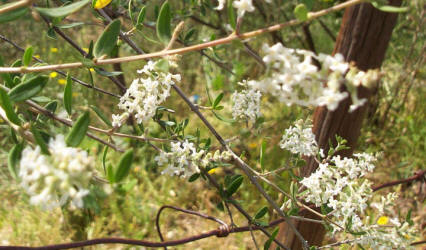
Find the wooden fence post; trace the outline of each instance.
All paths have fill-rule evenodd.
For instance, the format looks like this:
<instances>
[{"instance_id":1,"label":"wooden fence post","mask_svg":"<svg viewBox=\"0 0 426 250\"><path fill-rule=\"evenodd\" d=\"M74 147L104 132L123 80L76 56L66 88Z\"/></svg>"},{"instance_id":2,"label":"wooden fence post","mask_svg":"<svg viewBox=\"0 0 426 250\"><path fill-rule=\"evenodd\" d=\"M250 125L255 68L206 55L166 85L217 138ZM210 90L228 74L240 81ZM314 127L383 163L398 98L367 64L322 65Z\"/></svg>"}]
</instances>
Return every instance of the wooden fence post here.
<instances>
[{"instance_id":1,"label":"wooden fence post","mask_svg":"<svg viewBox=\"0 0 426 250\"><path fill-rule=\"evenodd\" d=\"M392 32L397 20L397 14L381 12L368 3L364 3L346 9L344 15L333 53L338 53L342 54L347 62L354 62L359 69L364 70L379 68L383 61L391 36ZM335 135L339 135L348 141L348 145L352 149L341 152L342 156L350 156L354 150L368 105L368 103L351 113L348 112L351 102L348 98L340 103L338 108L334 111L328 111L326 107L319 107L315 109L313 120L313 131L319 146L327 152L329 139L334 142ZM323 226L319 224L302 221L294 221L295 225L310 245L321 245L325 234L325 230ZM282 224L278 238L280 240L291 249L301 249L300 241L295 237L292 231L288 229L286 224ZM300 176L308 176L315 171L318 165L313 159L308 159L306 166L301 169ZM374 91L364 88L358 90L359 96L368 98ZM390 0L388 4L397 6L401 5L402 0ZM303 216L312 218L316 217L306 212Z\"/></svg>"}]
</instances>

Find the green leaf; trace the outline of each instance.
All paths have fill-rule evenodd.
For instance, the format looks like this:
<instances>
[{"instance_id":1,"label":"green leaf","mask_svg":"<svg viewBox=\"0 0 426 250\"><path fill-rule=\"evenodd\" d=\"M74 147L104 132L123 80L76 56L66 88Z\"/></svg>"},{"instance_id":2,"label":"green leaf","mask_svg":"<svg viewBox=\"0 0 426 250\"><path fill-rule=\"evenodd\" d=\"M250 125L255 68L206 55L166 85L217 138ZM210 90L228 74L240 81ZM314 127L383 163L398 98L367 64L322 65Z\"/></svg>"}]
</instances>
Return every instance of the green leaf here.
<instances>
[{"instance_id":1,"label":"green leaf","mask_svg":"<svg viewBox=\"0 0 426 250\"><path fill-rule=\"evenodd\" d=\"M260 163L262 171L263 171L265 166L264 165L264 156L266 148L266 142L267 141L263 140L261 145L260 154Z\"/></svg>"},{"instance_id":2,"label":"green leaf","mask_svg":"<svg viewBox=\"0 0 426 250\"><path fill-rule=\"evenodd\" d=\"M228 20L230 24L233 29L236 29L236 18L235 11L233 5L233 1L227 1L227 6Z\"/></svg>"},{"instance_id":3,"label":"green leaf","mask_svg":"<svg viewBox=\"0 0 426 250\"><path fill-rule=\"evenodd\" d=\"M66 138L66 144L71 147L77 147L81 142L84 138L90 123L90 116L88 111L87 111L79 117L73 126Z\"/></svg>"},{"instance_id":4,"label":"green leaf","mask_svg":"<svg viewBox=\"0 0 426 250\"><path fill-rule=\"evenodd\" d=\"M129 174L131 166L133 159L133 149L127 150L121 158L117 169L114 175L115 182L120 182Z\"/></svg>"},{"instance_id":5,"label":"green leaf","mask_svg":"<svg viewBox=\"0 0 426 250\"><path fill-rule=\"evenodd\" d=\"M136 26L142 26L146 15L146 6L142 7L138 15L136 23Z\"/></svg>"},{"instance_id":6,"label":"green leaf","mask_svg":"<svg viewBox=\"0 0 426 250\"><path fill-rule=\"evenodd\" d=\"M301 21L305 21L308 20L308 10L305 4L299 4L295 7L294 12L294 13L297 19Z\"/></svg>"},{"instance_id":7,"label":"green leaf","mask_svg":"<svg viewBox=\"0 0 426 250\"><path fill-rule=\"evenodd\" d=\"M96 42L94 46L94 55L98 58L104 55L108 55L114 48L116 46L119 34L120 33L121 23L119 19L115 19L107 26L101 35Z\"/></svg>"},{"instance_id":8,"label":"green leaf","mask_svg":"<svg viewBox=\"0 0 426 250\"><path fill-rule=\"evenodd\" d=\"M279 229L278 227L276 228L275 228L271 235L271 237L265 242L264 246L264 250L268 250L269 249L272 242L276 237L278 233Z\"/></svg>"},{"instance_id":9,"label":"green leaf","mask_svg":"<svg viewBox=\"0 0 426 250\"><path fill-rule=\"evenodd\" d=\"M66 29L80 26L84 25L84 22L73 22L75 23L64 24L60 24L54 25L57 27L61 29Z\"/></svg>"},{"instance_id":10,"label":"green leaf","mask_svg":"<svg viewBox=\"0 0 426 250\"><path fill-rule=\"evenodd\" d=\"M21 125L21 121L16 113L15 113L12 102L11 102L9 97L5 90L4 91L1 87L0 90L0 106L2 107L6 114L6 117L13 123L17 125Z\"/></svg>"},{"instance_id":11,"label":"green leaf","mask_svg":"<svg viewBox=\"0 0 426 250\"><path fill-rule=\"evenodd\" d=\"M171 37L171 15L170 6L167 0L162 6L160 10L156 25L157 36L162 43L167 44L169 41Z\"/></svg>"},{"instance_id":12,"label":"green leaf","mask_svg":"<svg viewBox=\"0 0 426 250\"><path fill-rule=\"evenodd\" d=\"M131 21L133 21L133 17L132 4L132 0L129 0L128 6L128 10L129 16ZM93 2L92 5L93 7Z\"/></svg>"},{"instance_id":13,"label":"green leaf","mask_svg":"<svg viewBox=\"0 0 426 250\"><path fill-rule=\"evenodd\" d=\"M22 60L22 62L24 66L28 66L30 64L32 57L33 53L33 49L30 45L29 47L27 47L24 53Z\"/></svg>"},{"instance_id":14,"label":"green leaf","mask_svg":"<svg viewBox=\"0 0 426 250\"><path fill-rule=\"evenodd\" d=\"M55 100L53 101L52 101L48 103L44 106L44 108L52 113L54 113L56 110L58 103L59 102ZM37 120L47 120L48 117L42 114L40 114L37 116Z\"/></svg>"},{"instance_id":15,"label":"green leaf","mask_svg":"<svg viewBox=\"0 0 426 250\"><path fill-rule=\"evenodd\" d=\"M21 8L18 8L7 12L2 14L0 14L0 24L15 20L25 15L26 15L29 10L29 8L25 7ZM0 6L0 9L8 6L9 5L14 4L12 3L8 3L10 4L5 4Z\"/></svg>"},{"instance_id":16,"label":"green leaf","mask_svg":"<svg viewBox=\"0 0 426 250\"><path fill-rule=\"evenodd\" d=\"M238 189L241 185L243 181L244 177L240 175L236 177L227 188L226 191L226 193L227 197L231 197Z\"/></svg>"},{"instance_id":17,"label":"green leaf","mask_svg":"<svg viewBox=\"0 0 426 250\"><path fill-rule=\"evenodd\" d=\"M112 127L112 124L105 114L99 109L95 106L94 105L90 105L90 107L103 122L110 127Z\"/></svg>"},{"instance_id":18,"label":"green leaf","mask_svg":"<svg viewBox=\"0 0 426 250\"><path fill-rule=\"evenodd\" d=\"M42 154L49 155L50 155L50 153L47 145L45 140L43 138L40 132L37 128L36 129L32 123L30 128L35 140L36 144L40 147Z\"/></svg>"},{"instance_id":19,"label":"green leaf","mask_svg":"<svg viewBox=\"0 0 426 250\"><path fill-rule=\"evenodd\" d=\"M18 143L20 144L16 144L9 152L8 157L8 169L11 175L15 180L18 179L18 169L17 169L21 156L21 154L23 149L23 145L22 143Z\"/></svg>"},{"instance_id":20,"label":"green leaf","mask_svg":"<svg viewBox=\"0 0 426 250\"><path fill-rule=\"evenodd\" d=\"M409 9L409 7L400 7L388 5L383 5L378 2L378 1L374 1L370 3L379 10L385 12L396 13L400 13L407 12Z\"/></svg>"},{"instance_id":21,"label":"green leaf","mask_svg":"<svg viewBox=\"0 0 426 250\"><path fill-rule=\"evenodd\" d=\"M103 70L101 70L95 67L94 69L96 73L98 73L100 75L108 77L122 75L123 73L124 72L118 71L114 71L110 72Z\"/></svg>"},{"instance_id":22,"label":"green leaf","mask_svg":"<svg viewBox=\"0 0 426 250\"><path fill-rule=\"evenodd\" d=\"M108 180L110 183L114 183L115 182L114 175L114 170L112 165L110 164L109 163L106 169L106 176Z\"/></svg>"},{"instance_id":23,"label":"green leaf","mask_svg":"<svg viewBox=\"0 0 426 250\"><path fill-rule=\"evenodd\" d=\"M214 108L212 109L215 109L223 98L224 94L222 93L220 93L216 98L213 103L212 107Z\"/></svg>"},{"instance_id":24,"label":"green leaf","mask_svg":"<svg viewBox=\"0 0 426 250\"><path fill-rule=\"evenodd\" d=\"M188 180L188 182L193 182L199 178L200 176L200 174L198 173L196 173L191 176L190 177Z\"/></svg>"},{"instance_id":25,"label":"green leaf","mask_svg":"<svg viewBox=\"0 0 426 250\"><path fill-rule=\"evenodd\" d=\"M68 16L68 15L77 11L83 7L88 3L91 1L89 0L84 0L77 2L67 5L55 8L49 8L35 7L34 9L38 11L41 15L53 18L62 18Z\"/></svg>"},{"instance_id":26,"label":"green leaf","mask_svg":"<svg viewBox=\"0 0 426 250\"><path fill-rule=\"evenodd\" d=\"M13 88L9 91L9 96L12 101L16 101L17 102L26 100L34 96L40 92L44 87L48 81L49 78L47 76L39 75L31 78L27 79L22 83L19 84Z\"/></svg>"},{"instance_id":27,"label":"green leaf","mask_svg":"<svg viewBox=\"0 0 426 250\"><path fill-rule=\"evenodd\" d=\"M110 147L106 146L105 145L103 152L102 160L102 164L104 171L105 175L107 173L106 168L106 159L108 151L108 148Z\"/></svg>"},{"instance_id":28,"label":"green leaf","mask_svg":"<svg viewBox=\"0 0 426 250\"><path fill-rule=\"evenodd\" d=\"M262 208L256 213L256 214L254 218L257 220L257 219L261 219L264 215L265 216L268 211L268 207L266 206Z\"/></svg>"},{"instance_id":29,"label":"green leaf","mask_svg":"<svg viewBox=\"0 0 426 250\"><path fill-rule=\"evenodd\" d=\"M67 111L68 115L71 115L72 111L72 81L70 76L67 72L66 83L64 90L63 99L65 110Z\"/></svg>"}]
</instances>

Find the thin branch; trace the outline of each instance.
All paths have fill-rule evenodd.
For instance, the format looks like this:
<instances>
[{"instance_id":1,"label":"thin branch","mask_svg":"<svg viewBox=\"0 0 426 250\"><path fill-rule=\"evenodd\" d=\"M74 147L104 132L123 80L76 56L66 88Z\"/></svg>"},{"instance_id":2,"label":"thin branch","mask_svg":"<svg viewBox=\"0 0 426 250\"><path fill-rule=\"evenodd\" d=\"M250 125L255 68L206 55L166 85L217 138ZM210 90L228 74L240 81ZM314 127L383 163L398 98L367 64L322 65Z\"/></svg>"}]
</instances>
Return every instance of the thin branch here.
<instances>
[{"instance_id":1,"label":"thin branch","mask_svg":"<svg viewBox=\"0 0 426 250\"><path fill-rule=\"evenodd\" d=\"M120 98L120 96L116 94L109 92L105 90L89 84L79 79L72 76L71 75L71 80L85 87L90 88L105 94L118 98ZM21 47L11 40L0 34L0 39L8 43L18 50L24 53L25 49ZM33 60L34 60L40 63L45 63L45 61L41 60L41 59L34 56L32 56ZM68 75L64 72L59 70L56 70L54 71L61 75L66 77Z\"/></svg>"},{"instance_id":2,"label":"thin branch","mask_svg":"<svg viewBox=\"0 0 426 250\"><path fill-rule=\"evenodd\" d=\"M220 237L226 237L230 234L236 233L247 232L251 230L261 230L267 228L276 226L285 221L282 219L278 219L265 226L249 226L237 227L229 229L229 234L224 234L224 230L220 228L196 235L178 240L174 240L162 242L157 242L142 240L122 238L110 237L112 238L100 238L83 241L50 245L39 247L17 246L0 246L0 249L8 249L12 250L19 249L25 250L30 249L49 250L64 249L79 248L89 246L104 244L118 244L133 245L149 247L157 247L176 246L196 241L201 239L208 238L213 236Z\"/></svg>"},{"instance_id":3,"label":"thin branch","mask_svg":"<svg viewBox=\"0 0 426 250\"><path fill-rule=\"evenodd\" d=\"M422 170L424 171L419 171L415 173L412 177L400 180L398 180L390 182L383 184L377 186L372 188L373 192L375 192L383 188L389 187L401 184L414 182L417 181L425 181L425 178L426 170Z\"/></svg>"},{"instance_id":4,"label":"thin branch","mask_svg":"<svg viewBox=\"0 0 426 250\"><path fill-rule=\"evenodd\" d=\"M34 0L23 0L13 3L10 4L0 9L0 14L2 14L19 8L29 6L32 2Z\"/></svg>"},{"instance_id":5,"label":"thin branch","mask_svg":"<svg viewBox=\"0 0 426 250\"><path fill-rule=\"evenodd\" d=\"M244 33L238 35L234 33L226 37L203 43L182 48L174 49L170 50L138 55L117 58L105 59L99 59L93 62L96 65L105 65L119 63L136 61L146 59L162 57L169 55L181 54L193 51L201 50L206 48L229 43L237 39L245 39L258 36L267 33L282 29L283 28L296 25L302 23L298 20L292 20L285 23L274 25L264 28ZM18 73L39 72L59 69L76 68L82 67L84 66L82 62L69 63L34 67L0 67L0 73ZM312 20L321 16L327 15L331 12L336 11L364 2L366 0L351 0L317 12L309 13L309 20Z\"/></svg>"},{"instance_id":6,"label":"thin branch","mask_svg":"<svg viewBox=\"0 0 426 250\"><path fill-rule=\"evenodd\" d=\"M202 218L214 221L220 224L220 229L222 230L220 238L221 237L226 237L228 234L229 236L230 228L225 222L212 216L207 215L191 210L183 209L175 206L167 205L163 205L158 211L156 217L156 226L158 234L162 242L164 242L164 240L163 236L161 232L160 223L160 218L161 212L165 209L171 209L185 213L198 216ZM167 247L163 247L166 249L164 250L167 250Z\"/></svg>"}]
</instances>

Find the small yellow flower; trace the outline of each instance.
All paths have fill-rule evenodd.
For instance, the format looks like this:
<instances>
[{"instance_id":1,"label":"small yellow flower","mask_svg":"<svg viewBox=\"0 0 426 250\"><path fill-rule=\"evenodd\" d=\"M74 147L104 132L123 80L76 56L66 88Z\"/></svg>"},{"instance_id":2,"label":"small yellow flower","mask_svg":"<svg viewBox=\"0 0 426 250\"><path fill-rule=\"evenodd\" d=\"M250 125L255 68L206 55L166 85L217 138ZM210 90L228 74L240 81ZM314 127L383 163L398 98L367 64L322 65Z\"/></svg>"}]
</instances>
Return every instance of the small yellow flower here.
<instances>
[{"instance_id":1,"label":"small yellow flower","mask_svg":"<svg viewBox=\"0 0 426 250\"><path fill-rule=\"evenodd\" d=\"M252 149L257 147L257 143L255 142L251 142L253 143L250 143L249 142L248 147Z\"/></svg>"},{"instance_id":2,"label":"small yellow flower","mask_svg":"<svg viewBox=\"0 0 426 250\"><path fill-rule=\"evenodd\" d=\"M66 84L66 80L64 79L59 79L58 82L59 84L64 85Z\"/></svg>"},{"instance_id":3,"label":"small yellow flower","mask_svg":"<svg viewBox=\"0 0 426 250\"><path fill-rule=\"evenodd\" d=\"M34 55L35 58L40 59L40 56L41 55L38 54Z\"/></svg>"},{"instance_id":4,"label":"small yellow flower","mask_svg":"<svg viewBox=\"0 0 426 250\"><path fill-rule=\"evenodd\" d=\"M51 72L49 75L50 78L56 78L58 74L56 73L58 72Z\"/></svg>"},{"instance_id":5,"label":"small yellow flower","mask_svg":"<svg viewBox=\"0 0 426 250\"><path fill-rule=\"evenodd\" d=\"M50 47L50 52L55 53L59 52L58 51L58 48L52 47L51 49Z\"/></svg>"},{"instance_id":6,"label":"small yellow flower","mask_svg":"<svg viewBox=\"0 0 426 250\"><path fill-rule=\"evenodd\" d=\"M72 95L72 97L76 97L80 95L79 94L78 92L73 92Z\"/></svg>"},{"instance_id":7,"label":"small yellow flower","mask_svg":"<svg viewBox=\"0 0 426 250\"><path fill-rule=\"evenodd\" d=\"M101 9L108 5L112 0L97 0L94 6L92 6L96 9Z\"/></svg>"},{"instance_id":8,"label":"small yellow flower","mask_svg":"<svg viewBox=\"0 0 426 250\"><path fill-rule=\"evenodd\" d=\"M87 48L83 48L81 49L87 53L89 52L89 49Z\"/></svg>"},{"instance_id":9,"label":"small yellow flower","mask_svg":"<svg viewBox=\"0 0 426 250\"><path fill-rule=\"evenodd\" d=\"M217 170L217 168L212 168L214 169L210 169L208 172L208 174L214 174Z\"/></svg>"},{"instance_id":10,"label":"small yellow flower","mask_svg":"<svg viewBox=\"0 0 426 250\"><path fill-rule=\"evenodd\" d=\"M94 68L90 68L90 70L89 68L90 72L95 72Z\"/></svg>"},{"instance_id":11,"label":"small yellow flower","mask_svg":"<svg viewBox=\"0 0 426 250\"><path fill-rule=\"evenodd\" d=\"M135 172L139 172L140 171L140 167L138 166L137 166L132 170Z\"/></svg>"},{"instance_id":12,"label":"small yellow flower","mask_svg":"<svg viewBox=\"0 0 426 250\"><path fill-rule=\"evenodd\" d=\"M389 217L385 216L381 216L377 221L377 224L380 225L384 225L388 224L389 220Z\"/></svg>"}]
</instances>

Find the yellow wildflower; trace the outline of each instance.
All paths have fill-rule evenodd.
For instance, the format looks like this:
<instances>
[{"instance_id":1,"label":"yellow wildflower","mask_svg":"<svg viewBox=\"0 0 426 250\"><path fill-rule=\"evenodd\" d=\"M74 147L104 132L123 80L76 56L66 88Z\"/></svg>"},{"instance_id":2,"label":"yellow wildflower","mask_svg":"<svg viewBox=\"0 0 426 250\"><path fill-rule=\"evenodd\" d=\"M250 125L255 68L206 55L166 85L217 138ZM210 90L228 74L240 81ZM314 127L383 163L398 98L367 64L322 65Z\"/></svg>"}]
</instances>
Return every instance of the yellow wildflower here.
<instances>
[{"instance_id":1,"label":"yellow wildflower","mask_svg":"<svg viewBox=\"0 0 426 250\"><path fill-rule=\"evenodd\" d=\"M73 92L72 95L72 97L76 97L80 94L77 92Z\"/></svg>"},{"instance_id":2,"label":"yellow wildflower","mask_svg":"<svg viewBox=\"0 0 426 250\"><path fill-rule=\"evenodd\" d=\"M385 216L381 216L377 221L377 224L380 225L384 225L388 224L389 220L389 217Z\"/></svg>"},{"instance_id":3,"label":"yellow wildflower","mask_svg":"<svg viewBox=\"0 0 426 250\"><path fill-rule=\"evenodd\" d=\"M217 170L217 168L212 168L214 169L210 169L208 172L208 174L214 174Z\"/></svg>"},{"instance_id":4,"label":"yellow wildflower","mask_svg":"<svg viewBox=\"0 0 426 250\"><path fill-rule=\"evenodd\" d=\"M51 72L49 75L50 78L56 78L58 74L56 73L58 72Z\"/></svg>"},{"instance_id":5,"label":"yellow wildflower","mask_svg":"<svg viewBox=\"0 0 426 250\"><path fill-rule=\"evenodd\" d=\"M35 58L40 59L40 56L41 55L38 54L34 55Z\"/></svg>"},{"instance_id":6,"label":"yellow wildflower","mask_svg":"<svg viewBox=\"0 0 426 250\"><path fill-rule=\"evenodd\" d=\"M59 79L58 82L59 84L64 85L66 84L66 80L64 79Z\"/></svg>"},{"instance_id":7,"label":"yellow wildflower","mask_svg":"<svg viewBox=\"0 0 426 250\"><path fill-rule=\"evenodd\" d=\"M51 49L50 47L50 52L55 53L59 52L58 51L58 48L52 47Z\"/></svg>"},{"instance_id":8,"label":"yellow wildflower","mask_svg":"<svg viewBox=\"0 0 426 250\"><path fill-rule=\"evenodd\" d=\"M96 9L101 9L108 5L112 0L97 0L94 6L92 6Z\"/></svg>"},{"instance_id":9,"label":"yellow wildflower","mask_svg":"<svg viewBox=\"0 0 426 250\"><path fill-rule=\"evenodd\" d=\"M95 72L94 68L90 68L90 70L89 68L90 72Z\"/></svg>"},{"instance_id":10,"label":"yellow wildflower","mask_svg":"<svg viewBox=\"0 0 426 250\"><path fill-rule=\"evenodd\" d=\"M89 49L87 48L82 48L83 51L87 53L89 52Z\"/></svg>"},{"instance_id":11,"label":"yellow wildflower","mask_svg":"<svg viewBox=\"0 0 426 250\"><path fill-rule=\"evenodd\" d=\"M251 142L253 143L250 143L249 142L248 147L252 149L257 147L257 143L255 142Z\"/></svg>"}]
</instances>

